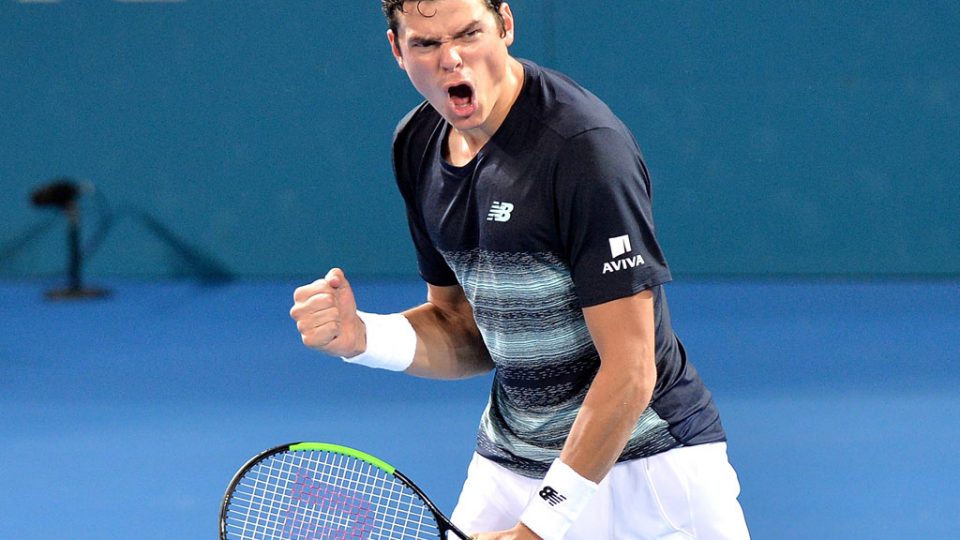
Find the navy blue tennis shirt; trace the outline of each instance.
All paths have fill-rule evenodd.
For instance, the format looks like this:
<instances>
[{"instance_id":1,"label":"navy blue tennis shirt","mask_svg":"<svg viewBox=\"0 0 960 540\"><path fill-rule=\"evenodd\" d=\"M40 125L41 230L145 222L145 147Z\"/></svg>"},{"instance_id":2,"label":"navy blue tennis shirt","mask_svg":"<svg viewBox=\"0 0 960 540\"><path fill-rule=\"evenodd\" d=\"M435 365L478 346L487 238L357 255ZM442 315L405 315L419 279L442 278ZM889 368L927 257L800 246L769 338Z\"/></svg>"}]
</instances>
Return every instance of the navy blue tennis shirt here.
<instances>
[{"instance_id":1,"label":"navy blue tennis shirt","mask_svg":"<svg viewBox=\"0 0 960 540\"><path fill-rule=\"evenodd\" d=\"M437 286L462 285L496 369L488 405L481 420L476 447L480 454L524 476L541 477L560 452L601 361L583 319L582 308L622 298L650 288L655 298L657 380L652 401L636 424L620 461L645 457L680 446L726 440L717 409L672 328L662 284L671 279L666 260L655 237L649 176L634 136L602 101L563 75L523 60L524 80L521 93L499 129L469 164L457 168L442 158L449 125L426 101L409 113L399 124L394 137L394 165L423 279Z\"/></svg>"}]
</instances>

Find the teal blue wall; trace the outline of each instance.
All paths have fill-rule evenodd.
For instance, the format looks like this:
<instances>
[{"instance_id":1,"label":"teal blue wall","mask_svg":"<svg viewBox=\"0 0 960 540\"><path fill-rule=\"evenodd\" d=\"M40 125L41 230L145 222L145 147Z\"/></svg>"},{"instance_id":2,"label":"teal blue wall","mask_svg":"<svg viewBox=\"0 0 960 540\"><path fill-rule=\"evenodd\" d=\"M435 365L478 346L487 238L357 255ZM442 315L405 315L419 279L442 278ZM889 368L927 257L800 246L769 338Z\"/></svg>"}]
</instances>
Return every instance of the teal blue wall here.
<instances>
[{"instance_id":1,"label":"teal blue wall","mask_svg":"<svg viewBox=\"0 0 960 540\"><path fill-rule=\"evenodd\" d=\"M59 273L65 265L64 221L28 203L30 191L60 174L87 181L97 189L83 198L84 233L95 246L87 265L88 276L161 277L224 273L244 277L309 276L336 265L366 276L414 276L415 265L389 163L390 138L395 121L419 99L389 55L378 1L180 2L157 3L74 0L40 4L0 0L0 277L27 277ZM659 232L674 270L679 275L960 275L960 4L953 2L813 2L609 0L585 3L520 0L512 3L518 22L517 54L563 70L605 99L635 132L653 172Z\"/></svg>"}]
</instances>

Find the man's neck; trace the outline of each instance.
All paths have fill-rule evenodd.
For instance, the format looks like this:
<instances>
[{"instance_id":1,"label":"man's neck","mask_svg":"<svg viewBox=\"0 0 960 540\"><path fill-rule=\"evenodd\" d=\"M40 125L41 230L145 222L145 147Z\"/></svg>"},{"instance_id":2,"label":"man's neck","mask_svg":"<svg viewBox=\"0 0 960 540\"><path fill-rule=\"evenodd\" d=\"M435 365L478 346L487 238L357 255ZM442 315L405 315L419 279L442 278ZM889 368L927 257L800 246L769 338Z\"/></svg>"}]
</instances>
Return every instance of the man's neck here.
<instances>
[{"instance_id":1,"label":"man's neck","mask_svg":"<svg viewBox=\"0 0 960 540\"><path fill-rule=\"evenodd\" d=\"M455 128L451 129L447 138L447 151L445 156L450 163L456 166L463 166L470 162L489 141L502 125L518 98L523 87L524 73L522 63L511 57L508 64L508 73L504 86L503 99L497 101L490 116L484 124L474 129L461 131Z\"/></svg>"}]
</instances>

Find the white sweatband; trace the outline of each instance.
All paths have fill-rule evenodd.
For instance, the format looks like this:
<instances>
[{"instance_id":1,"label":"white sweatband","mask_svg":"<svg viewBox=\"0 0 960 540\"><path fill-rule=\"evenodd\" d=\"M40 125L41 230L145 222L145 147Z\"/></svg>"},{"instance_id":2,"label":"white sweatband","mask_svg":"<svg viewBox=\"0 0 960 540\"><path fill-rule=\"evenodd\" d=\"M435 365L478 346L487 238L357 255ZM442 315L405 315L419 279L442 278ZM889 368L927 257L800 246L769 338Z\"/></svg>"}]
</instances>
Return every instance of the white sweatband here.
<instances>
[{"instance_id":1,"label":"white sweatband","mask_svg":"<svg viewBox=\"0 0 960 540\"><path fill-rule=\"evenodd\" d=\"M341 357L345 362L369 367L385 369L393 371L405 371L413 362L416 348L417 336L414 329L405 316L399 313L387 314L375 314L356 311L366 328L366 348L364 352L352 357Z\"/></svg>"},{"instance_id":2,"label":"white sweatband","mask_svg":"<svg viewBox=\"0 0 960 540\"><path fill-rule=\"evenodd\" d=\"M561 540L586 507L598 489L598 484L583 477L557 458L548 470L540 488L528 503L520 517L520 521L544 540Z\"/></svg>"}]
</instances>

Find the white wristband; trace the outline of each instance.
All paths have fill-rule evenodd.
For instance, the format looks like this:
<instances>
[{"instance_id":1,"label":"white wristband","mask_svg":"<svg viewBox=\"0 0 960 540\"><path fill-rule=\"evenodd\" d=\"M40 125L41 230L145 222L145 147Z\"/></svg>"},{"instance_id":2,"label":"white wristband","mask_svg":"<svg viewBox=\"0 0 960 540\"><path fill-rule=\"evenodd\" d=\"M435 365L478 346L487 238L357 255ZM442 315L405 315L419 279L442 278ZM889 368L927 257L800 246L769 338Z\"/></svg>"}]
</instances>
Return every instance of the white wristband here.
<instances>
[{"instance_id":1,"label":"white wristband","mask_svg":"<svg viewBox=\"0 0 960 540\"><path fill-rule=\"evenodd\" d=\"M364 352L352 357L341 357L345 362L369 367L385 369L393 371L404 371L413 363L416 347L417 337L414 329L405 316L399 313L382 315L357 311L366 328L366 348Z\"/></svg>"},{"instance_id":2,"label":"white wristband","mask_svg":"<svg viewBox=\"0 0 960 540\"><path fill-rule=\"evenodd\" d=\"M586 507L598 488L598 484L583 477L557 458L548 470L540 488L528 503L519 520L544 540L561 540Z\"/></svg>"}]
</instances>

